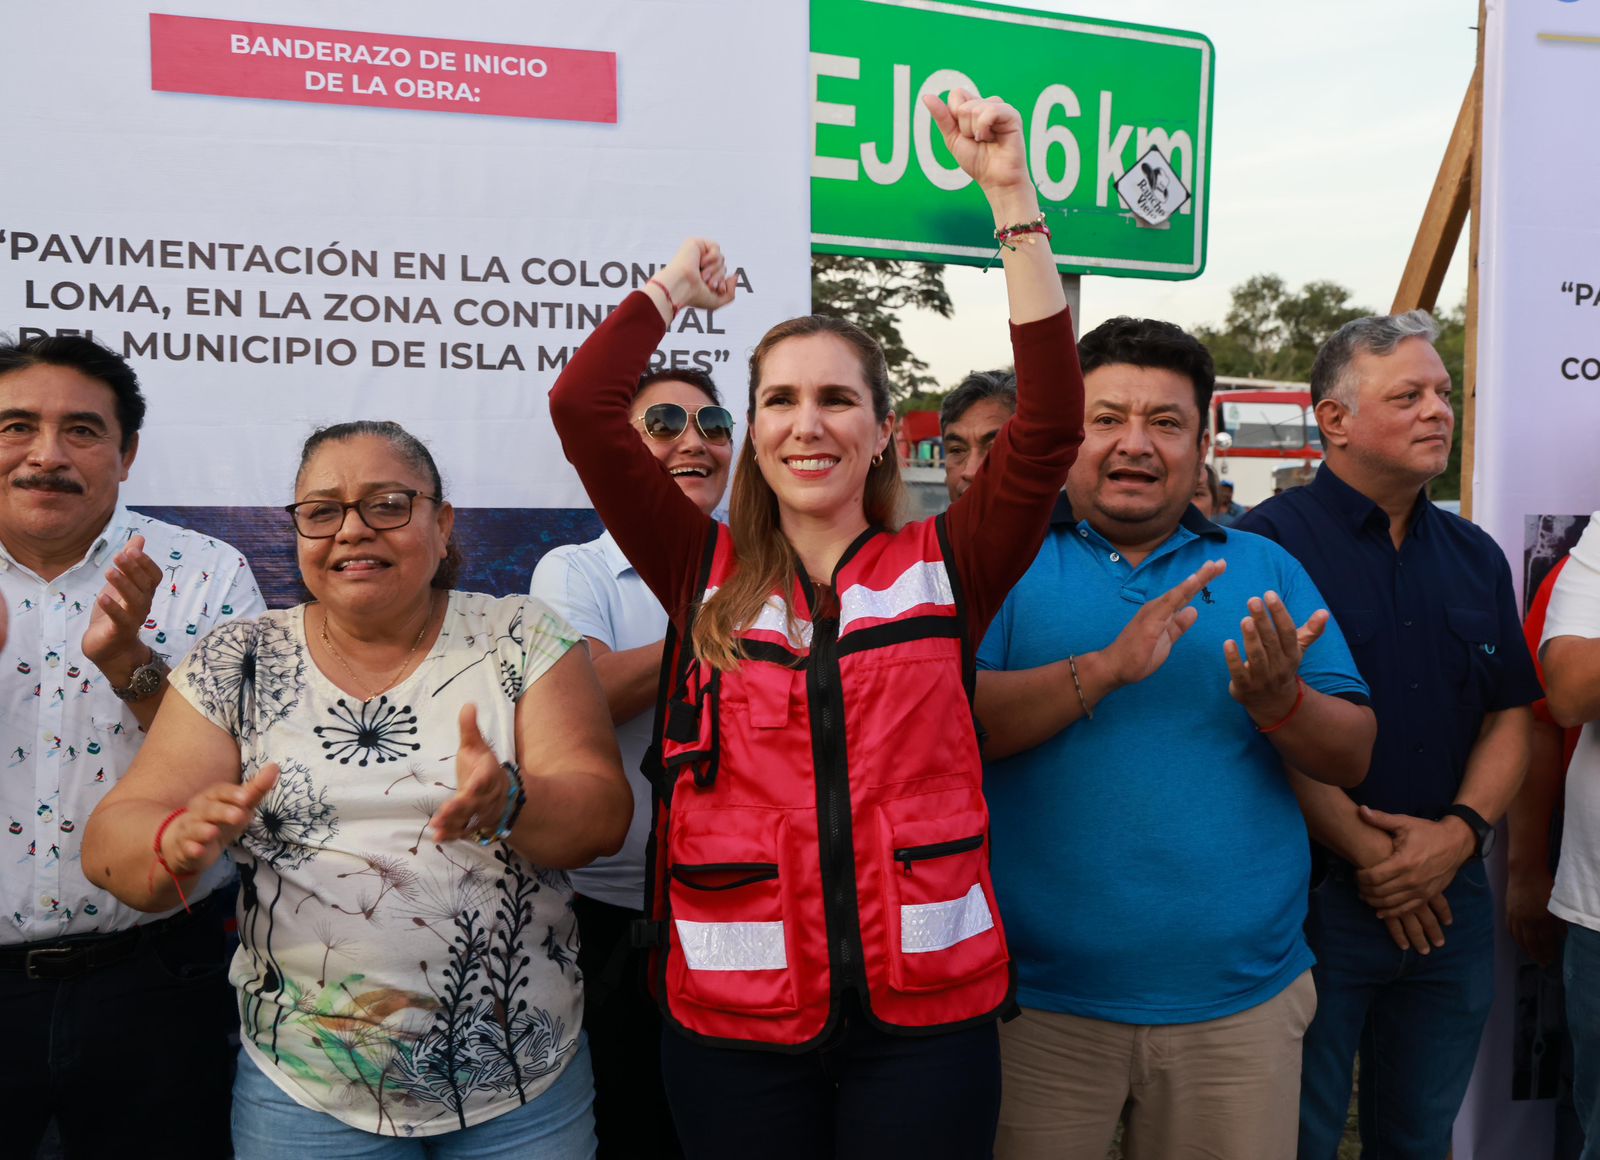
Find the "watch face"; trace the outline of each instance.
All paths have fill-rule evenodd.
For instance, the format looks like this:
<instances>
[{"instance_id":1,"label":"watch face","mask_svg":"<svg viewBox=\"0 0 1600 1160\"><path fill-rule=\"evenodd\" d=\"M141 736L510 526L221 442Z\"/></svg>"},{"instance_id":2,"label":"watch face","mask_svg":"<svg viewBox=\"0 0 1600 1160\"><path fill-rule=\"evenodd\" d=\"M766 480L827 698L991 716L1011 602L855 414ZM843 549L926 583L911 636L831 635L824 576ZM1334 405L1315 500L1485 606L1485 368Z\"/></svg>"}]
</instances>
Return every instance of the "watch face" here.
<instances>
[{"instance_id":1,"label":"watch face","mask_svg":"<svg viewBox=\"0 0 1600 1160\"><path fill-rule=\"evenodd\" d=\"M1488 858L1496 846L1497 836L1497 831L1490 826L1481 833L1479 841L1479 858Z\"/></svg>"}]
</instances>

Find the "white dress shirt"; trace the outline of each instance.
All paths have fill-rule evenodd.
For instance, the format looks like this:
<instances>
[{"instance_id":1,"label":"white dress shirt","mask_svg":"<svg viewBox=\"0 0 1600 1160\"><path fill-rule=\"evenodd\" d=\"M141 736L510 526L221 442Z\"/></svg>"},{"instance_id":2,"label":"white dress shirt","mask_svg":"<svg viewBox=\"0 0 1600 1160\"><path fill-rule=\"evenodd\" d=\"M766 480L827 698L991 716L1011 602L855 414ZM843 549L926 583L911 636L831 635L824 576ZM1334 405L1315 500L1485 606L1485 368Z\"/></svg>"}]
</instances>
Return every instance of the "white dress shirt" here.
<instances>
[{"instance_id":1,"label":"white dress shirt","mask_svg":"<svg viewBox=\"0 0 1600 1160\"><path fill-rule=\"evenodd\" d=\"M0 543L0 590L9 611L9 634L0 661L0 857L0 945L127 929L156 917L129 908L87 881L81 869L81 839L89 814L129 766L144 736L130 707L114 696L104 675L83 656L82 639L112 558L134 534L145 536L145 554L165 571L140 638L174 666L210 628L227 619L258 616L266 608L247 562L232 546L198 533L128 511L119 505L83 560L49 582L19 564ZM224 860L189 891L191 903L231 876L231 865Z\"/></svg>"},{"instance_id":2,"label":"white dress shirt","mask_svg":"<svg viewBox=\"0 0 1600 1160\"><path fill-rule=\"evenodd\" d=\"M591 542L554 548L537 563L530 591L557 610L579 632L618 652L662 641L669 622L664 609L633 568L608 532ZM638 769L649 743L654 711L653 706L614 730L634 800L634 812L626 840L620 852L569 873L575 890L587 898L637 910L644 906L645 854L651 811L651 788Z\"/></svg>"}]
</instances>

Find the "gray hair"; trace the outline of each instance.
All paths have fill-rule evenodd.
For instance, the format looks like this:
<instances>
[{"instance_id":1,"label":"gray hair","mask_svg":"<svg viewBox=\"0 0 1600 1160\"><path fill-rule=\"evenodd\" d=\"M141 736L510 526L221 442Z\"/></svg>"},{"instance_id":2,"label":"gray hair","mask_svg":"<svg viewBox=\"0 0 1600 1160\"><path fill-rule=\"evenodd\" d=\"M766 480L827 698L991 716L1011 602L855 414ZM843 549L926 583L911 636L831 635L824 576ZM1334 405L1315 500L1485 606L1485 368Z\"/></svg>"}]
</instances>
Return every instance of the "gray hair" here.
<instances>
[{"instance_id":1,"label":"gray hair","mask_svg":"<svg viewBox=\"0 0 1600 1160\"><path fill-rule=\"evenodd\" d=\"M1438 325L1427 311L1419 309L1399 314L1361 317L1345 324L1321 346L1316 356L1310 379L1313 406L1330 397L1353 413L1357 406L1358 381L1350 368L1357 354L1368 353L1381 357L1391 354L1403 341L1420 337L1432 346L1441 334Z\"/></svg>"},{"instance_id":2,"label":"gray hair","mask_svg":"<svg viewBox=\"0 0 1600 1160\"><path fill-rule=\"evenodd\" d=\"M1014 413L1017 406L1016 374L1009 370L971 371L963 381L944 398L940 411L940 429L942 434L974 405L987 399L997 400Z\"/></svg>"}]
</instances>

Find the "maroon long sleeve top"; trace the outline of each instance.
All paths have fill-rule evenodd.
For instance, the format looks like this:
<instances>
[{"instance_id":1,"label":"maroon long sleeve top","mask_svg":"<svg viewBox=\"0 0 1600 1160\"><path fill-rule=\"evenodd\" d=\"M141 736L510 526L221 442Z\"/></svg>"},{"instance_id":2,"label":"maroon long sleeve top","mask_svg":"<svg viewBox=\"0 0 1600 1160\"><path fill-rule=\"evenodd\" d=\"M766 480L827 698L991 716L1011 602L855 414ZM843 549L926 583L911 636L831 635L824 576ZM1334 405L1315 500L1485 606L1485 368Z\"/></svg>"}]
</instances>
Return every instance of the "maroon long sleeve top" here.
<instances>
[{"instance_id":1,"label":"maroon long sleeve top","mask_svg":"<svg viewBox=\"0 0 1600 1160\"><path fill-rule=\"evenodd\" d=\"M698 509L641 441L630 420L638 380L666 330L653 299L636 291L593 333L572 358L550 393L551 416L568 459L573 463L601 519L640 576L682 628L682 616L702 595L695 587L712 520ZM1043 540L1052 508L1083 438L1084 390L1067 309L1049 318L1010 328L1017 376L1018 408L1002 429L968 491L947 510L947 532L967 607L967 638L975 648L1011 588L1031 564Z\"/></svg>"}]
</instances>

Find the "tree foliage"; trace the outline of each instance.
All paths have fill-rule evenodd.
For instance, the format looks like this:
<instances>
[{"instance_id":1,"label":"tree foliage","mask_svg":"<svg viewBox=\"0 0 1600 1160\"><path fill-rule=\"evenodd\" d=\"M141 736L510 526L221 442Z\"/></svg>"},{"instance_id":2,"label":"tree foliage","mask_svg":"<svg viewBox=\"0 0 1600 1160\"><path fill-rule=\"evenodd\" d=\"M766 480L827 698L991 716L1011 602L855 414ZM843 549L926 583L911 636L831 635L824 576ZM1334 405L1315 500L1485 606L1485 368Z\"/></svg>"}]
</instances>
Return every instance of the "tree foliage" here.
<instances>
[{"instance_id":1,"label":"tree foliage","mask_svg":"<svg viewBox=\"0 0 1600 1160\"><path fill-rule=\"evenodd\" d=\"M1292 381L1308 381L1317 350L1344 322L1373 313L1368 307L1352 303L1349 290L1333 281L1311 281L1295 293L1277 275L1257 274L1232 290L1229 310L1221 327L1197 327L1195 333L1211 350L1218 375ZM1465 304L1435 313L1441 332L1436 348L1452 380L1457 435L1446 470L1429 490L1434 499L1459 499L1460 479L1465 333Z\"/></svg>"},{"instance_id":2,"label":"tree foliage","mask_svg":"<svg viewBox=\"0 0 1600 1160\"><path fill-rule=\"evenodd\" d=\"M1232 290L1230 307L1221 328L1198 327L1195 335L1210 348L1219 375L1305 382L1309 375L1318 347L1346 322L1373 312L1352 302L1349 290L1329 280L1311 281L1295 293L1275 274L1257 274Z\"/></svg>"},{"instance_id":3,"label":"tree foliage","mask_svg":"<svg viewBox=\"0 0 1600 1160\"><path fill-rule=\"evenodd\" d=\"M898 398L939 387L925 364L906 347L897 319L900 311L915 307L949 318L953 308L944 283L944 266L925 263L816 254L812 255L812 304L815 312L844 318L862 327L877 340L885 353L893 394Z\"/></svg>"}]
</instances>

